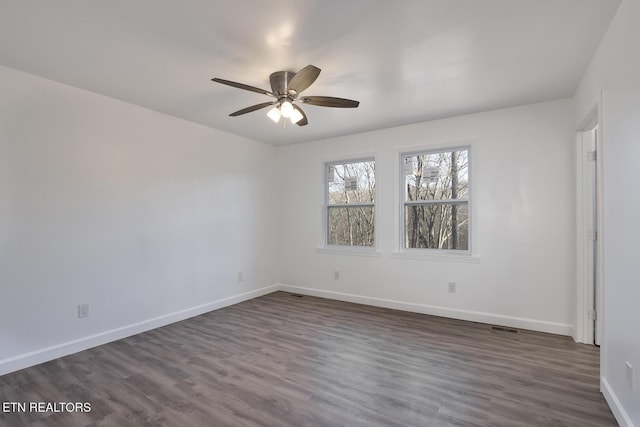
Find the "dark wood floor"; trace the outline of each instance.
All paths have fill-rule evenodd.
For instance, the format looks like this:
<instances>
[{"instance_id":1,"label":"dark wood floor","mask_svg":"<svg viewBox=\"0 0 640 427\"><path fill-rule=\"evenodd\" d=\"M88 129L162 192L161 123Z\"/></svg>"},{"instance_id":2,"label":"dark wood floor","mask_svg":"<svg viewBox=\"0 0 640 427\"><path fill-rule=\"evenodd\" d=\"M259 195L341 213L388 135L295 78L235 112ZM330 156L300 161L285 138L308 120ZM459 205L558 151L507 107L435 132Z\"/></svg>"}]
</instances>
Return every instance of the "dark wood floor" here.
<instances>
[{"instance_id":1,"label":"dark wood floor","mask_svg":"<svg viewBox=\"0 0 640 427\"><path fill-rule=\"evenodd\" d=\"M485 325L308 297L298 297L278 292L155 330L0 377L0 402L90 402L91 413L0 413L0 426L329 426L617 426L598 388L598 351L595 347L576 344L568 337L523 331L518 334L494 331Z\"/></svg>"}]
</instances>

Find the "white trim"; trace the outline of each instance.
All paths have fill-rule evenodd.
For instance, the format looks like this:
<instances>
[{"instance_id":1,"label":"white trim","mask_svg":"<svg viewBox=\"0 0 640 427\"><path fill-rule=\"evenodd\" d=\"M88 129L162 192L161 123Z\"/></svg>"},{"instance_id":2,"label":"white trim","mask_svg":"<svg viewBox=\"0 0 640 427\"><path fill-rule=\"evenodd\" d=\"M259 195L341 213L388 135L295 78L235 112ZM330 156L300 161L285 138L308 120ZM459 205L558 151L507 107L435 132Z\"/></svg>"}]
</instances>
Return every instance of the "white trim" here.
<instances>
[{"instance_id":1,"label":"white trim","mask_svg":"<svg viewBox=\"0 0 640 427\"><path fill-rule=\"evenodd\" d=\"M620 427L635 427L630 417L617 397L607 380L603 375L601 378L601 390L604 397L616 419L616 420L620 425Z\"/></svg>"},{"instance_id":2,"label":"white trim","mask_svg":"<svg viewBox=\"0 0 640 427\"><path fill-rule=\"evenodd\" d=\"M441 253L442 251L435 253L428 250L410 249L412 250L396 251L392 252L392 258L401 259L426 260L431 261L458 262L479 264L482 259L478 256L471 255L467 253Z\"/></svg>"},{"instance_id":3,"label":"white trim","mask_svg":"<svg viewBox=\"0 0 640 427\"><path fill-rule=\"evenodd\" d=\"M280 290L278 283L263 288L235 295L186 309L153 318L107 331L55 345L5 359L0 360L0 376L12 372L85 350L147 331L209 312Z\"/></svg>"},{"instance_id":4,"label":"white trim","mask_svg":"<svg viewBox=\"0 0 640 427\"><path fill-rule=\"evenodd\" d=\"M603 105L604 92L602 89L599 95L597 108L598 120L598 128L596 142L596 149L597 153L596 162L596 174L597 178L596 185L597 201L596 199L597 219L597 265L596 308L598 315L596 322L597 333L598 335L596 341L602 348L606 348L604 338L605 325L604 292L606 287L605 280L605 252L604 243L606 238L604 216L605 218L604 201L605 197L604 186L605 179L604 170L605 149L604 144L604 134ZM606 351L601 351L601 361L600 372L604 374L604 364L606 356Z\"/></svg>"},{"instance_id":5,"label":"white trim","mask_svg":"<svg viewBox=\"0 0 640 427\"><path fill-rule=\"evenodd\" d=\"M352 294L281 284L279 290L300 294L380 307L463 320L511 327L569 336L574 332L571 325L559 323L481 312L420 304Z\"/></svg>"},{"instance_id":6,"label":"white trim","mask_svg":"<svg viewBox=\"0 0 640 427\"><path fill-rule=\"evenodd\" d=\"M339 246L327 246L325 247L320 247L316 248L316 252L320 254L341 255L355 256L368 257L382 257L382 251L377 250L371 247L361 247Z\"/></svg>"},{"instance_id":7,"label":"white trim","mask_svg":"<svg viewBox=\"0 0 640 427\"><path fill-rule=\"evenodd\" d=\"M590 283L586 278L584 254L589 243L584 236L583 202L582 185L584 173L583 164L582 140L584 133L598 126L598 135L595 149L597 153L596 162L596 220L597 238L596 261L597 268L596 286L598 293L596 297L597 325L599 344L603 345L603 351L601 351L600 370L604 372L606 353L604 343L604 325L606 313L604 308L605 268L604 242L605 238L604 219L604 182L605 178L603 169L605 152L604 145L603 101L604 91L600 90L594 105L582 121L576 132L576 162L575 166L576 188L576 309L574 341L593 345L594 339L594 332L592 326L592 322L588 317L588 311L592 309L593 289Z\"/></svg>"}]
</instances>

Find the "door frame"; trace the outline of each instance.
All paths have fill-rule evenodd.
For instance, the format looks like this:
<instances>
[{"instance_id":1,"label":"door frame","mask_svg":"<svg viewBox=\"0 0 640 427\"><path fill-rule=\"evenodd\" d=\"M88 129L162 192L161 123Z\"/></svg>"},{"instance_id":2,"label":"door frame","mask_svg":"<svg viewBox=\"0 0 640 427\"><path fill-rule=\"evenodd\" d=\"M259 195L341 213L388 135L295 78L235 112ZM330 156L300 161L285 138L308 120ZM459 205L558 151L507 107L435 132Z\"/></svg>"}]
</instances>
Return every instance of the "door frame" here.
<instances>
[{"instance_id":1,"label":"door frame","mask_svg":"<svg viewBox=\"0 0 640 427\"><path fill-rule=\"evenodd\" d=\"M574 335L574 340L581 343L594 344L595 337L594 323L589 314L595 298L597 315L595 326L598 332L599 344L604 341L604 281L604 241L605 237L604 228L604 178L603 169L604 147L604 136L602 114L602 93L596 104L576 131L576 257L576 319ZM594 126L598 127L596 142L596 205L596 228L597 232L595 266L596 270L594 287L587 276L589 247L593 242L587 238L585 226L586 209L584 205L583 184L585 178L583 140L585 133L590 131Z\"/></svg>"}]
</instances>

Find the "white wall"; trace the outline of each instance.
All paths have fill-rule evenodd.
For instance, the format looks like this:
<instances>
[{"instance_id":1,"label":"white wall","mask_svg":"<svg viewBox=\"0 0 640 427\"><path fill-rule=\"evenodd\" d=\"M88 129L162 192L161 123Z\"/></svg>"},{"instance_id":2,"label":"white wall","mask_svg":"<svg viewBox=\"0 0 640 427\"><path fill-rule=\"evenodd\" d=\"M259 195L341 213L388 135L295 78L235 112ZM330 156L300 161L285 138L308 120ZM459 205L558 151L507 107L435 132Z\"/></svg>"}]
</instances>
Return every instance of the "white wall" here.
<instances>
[{"instance_id":1,"label":"white wall","mask_svg":"<svg viewBox=\"0 0 640 427\"><path fill-rule=\"evenodd\" d=\"M280 275L277 250L276 209L273 192L275 148L0 66L0 268L0 374L71 352L256 295L263 288L277 283ZM90 303L90 318L77 319L77 304ZM243 271L246 279L239 284L237 272Z\"/></svg>"},{"instance_id":2,"label":"white wall","mask_svg":"<svg viewBox=\"0 0 640 427\"><path fill-rule=\"evenodd\" d=\"M602 101L600 108L603 149L599 156L603 160L604 198L604 229L601 234L604 238L604 310L602 351L603 361L601 370L603 391L621 425L640 425L640 335L637 330L640 323L640 284L638 278L638 244L640 237L638 222L640 215L640 193L638 189L638 161L640 157L640 50L637 45L640 40L640 0L624 0L617 13L575 95L575 114L577 128L597 104L602 92ZM624 365L628 361L634 366L633 390L628 386Z\"/></svg>"},{"instance_id":3,"label":"white wall","mask_svg":"<svg viewBox=\"0 0 640 427\"><path fill-rule=\"evenodd\" d=\"M300 292L474 320L565 334L572 334L575 299L574 244L574 145L572 106L570 99L459 117L279 148L278 154L282 211L281 221L282 267L283 282ZM472 150L475 194L475 251L480 263L448 262L433 260L398 259L391 253L398 250L398 174L399 152L418 147L435 147L463 140L473 140ZM381 257L364 257L322 253L315 249L322 245L323 161L359 156L375 153L377 181L377 236ZM449 294L446 287L449 281L457 282L457 294ZM340 271L340 280L333 280L334 270Z\"/></svg>"}]
</instances>

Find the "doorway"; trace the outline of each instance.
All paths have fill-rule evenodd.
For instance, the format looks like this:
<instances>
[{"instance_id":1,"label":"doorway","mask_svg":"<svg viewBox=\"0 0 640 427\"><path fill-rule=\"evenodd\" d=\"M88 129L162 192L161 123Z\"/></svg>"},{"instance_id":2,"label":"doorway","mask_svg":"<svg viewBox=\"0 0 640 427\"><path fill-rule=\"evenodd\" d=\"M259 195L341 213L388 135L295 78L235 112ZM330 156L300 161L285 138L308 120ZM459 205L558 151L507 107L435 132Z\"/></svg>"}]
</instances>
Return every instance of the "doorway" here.
<instances>
[{"instance_id":1,"label":"doorway","mask_svg":"<svg viewBox=\"0 0 640 427\"><path fill-rule=\"evenodd\" d=\"M578 300L576 341L591 344L600 345L601 337L602 301L601 278L601 243L602 238L600 206L601 202L601 184L599 174L599 164L600 130L597 113L577 135L577 221L577 256Z\"/></svg>"}]
</instances>

